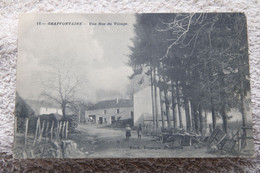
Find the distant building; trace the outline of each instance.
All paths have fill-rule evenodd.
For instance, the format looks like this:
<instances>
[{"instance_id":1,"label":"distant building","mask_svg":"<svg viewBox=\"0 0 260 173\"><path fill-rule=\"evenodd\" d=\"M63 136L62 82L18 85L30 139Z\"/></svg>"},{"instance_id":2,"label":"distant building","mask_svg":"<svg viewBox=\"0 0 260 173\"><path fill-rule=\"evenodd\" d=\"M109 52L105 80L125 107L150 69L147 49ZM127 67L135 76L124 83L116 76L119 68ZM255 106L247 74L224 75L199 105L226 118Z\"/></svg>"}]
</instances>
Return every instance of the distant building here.
<instances>
[{"instance_id":1,"label":"distant building","mask_svg":"<svg viewBox=\"0 0 260 173\"><path fill-rule=\"evenodd\" d=\"M57 114L62 115L62 111L60 107L61 106L55 103L49 102L48 102L41 100L42 101L36 100L28 100L30 99L26 100L26 101L30 106L34 112L36 117L37 116L47 114Z\"/></svg>"},{"instance_id":2,"label":"distant building","mask_svg":"<svg viewBox=\"0 0 260 173\"><path fill-rule=\"evenodd\" d=\"M109 100L101 101L97 103L91 107L86 111L85 112L85 118L87 121L99 124L112 124L116 121L118 120L131 119L131 118L134 119L133 105L131 100L127 99L115 99L113 100Z\"/></svg>"},{"instance_id":3,"label":"distant building","mask_svg":"<svg viewBox=\"0 0 260 173\"><path fill-rule=\"evenodd\" d=\"M53 114L51 113L56 114L62 115L62 110L59 108L50 107L46 106L47 107L41 107L40 110L40 115L45 114Z\"/></svg>"},{"instance_id":4,"label":"distant building","mask_svg":"<svg viewBox=\"0 0 260 173\"><path fill-rule=\"evenodd\" d=\"M40 115L47 114L52 114L63 115L62 113L62 109L57 105L41 105L40 110ZM79 112L76 113L69 108L66 108L66 115L79 114Z\"/></svg>"}]
</instances>

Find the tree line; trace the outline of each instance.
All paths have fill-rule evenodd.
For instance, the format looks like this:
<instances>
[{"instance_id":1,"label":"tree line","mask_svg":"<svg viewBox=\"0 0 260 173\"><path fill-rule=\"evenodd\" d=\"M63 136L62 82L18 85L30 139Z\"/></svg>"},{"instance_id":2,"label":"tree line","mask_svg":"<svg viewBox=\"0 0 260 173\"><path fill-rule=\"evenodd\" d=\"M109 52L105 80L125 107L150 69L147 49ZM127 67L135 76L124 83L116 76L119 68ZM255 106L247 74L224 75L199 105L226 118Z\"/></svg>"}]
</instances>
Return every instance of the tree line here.
<instances>
[{"instance_id":1,"label":"tree line","mask_svg":"<svg viewBox=\"0 0 260 173\"><path fill-rule=\"evenodd\" d=\"M150 81L153 109L153 124L155 128L159 128L159 117L161 114L162 124L162 128L183 128L182 112L180 108L184 109L186 124L186 130L202 134L204 128L203 117L210 113L212 117L212 128L215 129L217 125L217 118L221 118L223 131L227 132L228 121L231 117L227 114L231 109L235 109L239 110L242 116L242 127L246 127L247 119L246 110L247 96L250 90L247 36L247 27L245 14L240 13L188 13L183 14L137 14L134 28L135 36L132 40L134 46L130 46L131 52L128 64L133 68L134 74L128 78L132 79L137 75L144 74L149 76ZM162 105L160 110L157 101L158 97ZM164 118L166 117L166 124Z\"/></svg>"}]
</instances>

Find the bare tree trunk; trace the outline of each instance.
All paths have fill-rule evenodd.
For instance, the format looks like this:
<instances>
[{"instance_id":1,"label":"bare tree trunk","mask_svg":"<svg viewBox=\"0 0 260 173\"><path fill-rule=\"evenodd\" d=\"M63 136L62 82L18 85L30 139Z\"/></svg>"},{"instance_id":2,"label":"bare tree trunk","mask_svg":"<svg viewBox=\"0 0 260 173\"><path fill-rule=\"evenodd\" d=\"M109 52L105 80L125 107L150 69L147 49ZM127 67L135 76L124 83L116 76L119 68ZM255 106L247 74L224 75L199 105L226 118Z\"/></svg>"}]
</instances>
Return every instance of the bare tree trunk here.
<instances>
[{"instance_id":1,"label":"bare tree trunk","mask_svg":"<svg viewBox=\"0 0 260 173\"><path fill-rule=\"evenodd\" d=\"M212 86L209 87L210 93L210 102L211 106L212 122L212 129L213 127L212 131L214 131L216 127L216 119L215 110L213 97L212 94L213 96ZM206 72L208 73L207 80L210 81L212 80L213 73L212 69L212 65L213 65L211 61L210 60L208 66L211 68L206 68L207 66L206 61L204 64L204 68L209 70ZM211 33L214 24L213 24L210 29L208 34L209 40L209 45L210 49L209 50L209 58L211 58L212 53L211 49L212 50ZM210 129L210 134L211 132L211 127ZM204 126L207 127L207 126L208 125Z\"/></svg>"},{"instance_id":2,"label":"bare tree trunk","mask_svg":"<svg viewBox=\"0 0 260 173\"><path fill-rule=\"evenodd\" d=\"M184 103L185 109L186 121L186 125L187 131L191 131L191 123L190 116L189 103L187 98L185 96L184 98Z\"/></svg>"},{"instance_id":3,"label":"bare tree trunk","mask_svg":"<svg viewBox=\"0 0 260 173\"><path fill-rule=\"evenodd\" d=\"M153 123L153 127L155 127L155 111L154 96L154 88L153 84L154 86L153 77L153 71L152 67L150 67L151 69L150 77L151 85L151 92L152 106L152 111Z\"/></svg>"},{"instance_id":4,"label":"bare tree trunk","mask_svg":"<svg viewBox=\"0 0 260 173\"><path fill-rule=\"evenodd\" d=\"M158 124L159 126L158 119L158 105L157 100L158 102L157 92L157 88L156 73L156 66L154 69L154 89L155 95L154 93L155 99L155 110L156 124L156 129L158 129Z\"/></svg>"},{"instance_id":5,"label":"bare tree trunk","mask_svg":"<svg viewBox=\"0 0 260 173\"><path fill-rule=\"evenodd\" d=\"M192 100L190 100L191 112L191 119L192 131L196 132L197 134L197 130L196 115L196 107Z\"/></svg>"},{"instance_id":6,"label":"bare tree trunk","mask_svg":"<svg viewBox=\"0 0 260 173\"><path fill-rule=\"evenodd\" d=\"M182 120L182 116L180 102L179 87L178 80L176 83L176 91L177 103L178 107L179 121L180 128L183 128Z\"/></svg>"},{"instance_id":7,"label":"bare tree trunk","mask_svg":"<svg viewBox=\"0 0 260 173\"><path fill-rule=\"evenodd\" d=\"M198 127L198 121L197 108L196 104L191 100L190 102L191 104L191 116L192 126L192 130L196 132L198 135L198 130L199 132Z\"/></svg>"},{"instance_id":8,"label":"bare tree trunk","mask_svg":"<svg viewBox=\"0 0 260 173\"><path fill-rule=\"evenodd\" d=\"M66 115L66 104L67 106L66 102L63 102L62 105L62 112L64 118Z\"/></svg>"},{"instance_id":9,"label":"bare tree trunk","mask_svg":"<svg viewBox=\"0 0 260 173\"><path fill-rule=\"evenodd\" d=\"M215 112L214 103L212 95L212 89L210 88L211 97L210 100L211 104L210 102L211 106L212 119L212 123L213 131L216 127L216 117Z\"/></svg>"},{"instance_id":10,"label":"bare tree trunk","mask_svg":"<svg viewBox=\"0 0 260 173\"><path fill-rule=\"evenodd\" d=\"M176 113L177 113L175 107L176 107L175 98L175 93L174 84L172 80L171 83L171 92L172 106L172 110L173 124L173 126L174 130L177 126L177 122Z\"/></svg>"},{"instance_id":11,"label":"bare tree trunk","mask_svg":"<svg viewBox=\"0 0 260 173\"><path fill-rule=\"evenodd\" d=\"M167 90L164 90L164 94L165 104L165 111L167 119L168 128L171 128L171 124L169 114L169 101L167 97Z\"/></svg>"},{"instance_id":12,"label":"bare tree trunk","mask_svg":"<svg viewBox=\"0 0 260 173\"><path fill-rule=\"evenodd\" d=\"M200 133L202 136L203 130L203 122L202 109L200 104L199 107L199 120L200 124L199 122L200 126L199 125L200 128Z\"/></svg>"},{"instance_id":13,"label":"bare tree trunk","mask_svg":"<svg viewBox=\"0 0 260 173\"><path fill-rule=\"evenodd\" d=\"M222 103L221 111L222 115L220 116L222 116L223 124L223 130L226 134L227 132L227 120L226 109L225 111L226 107L225 109L225 103Z\"/></svg>"},{"instance_id":14,"label":"bare tree trunk","mask_svg":"<svg viewBox=\"0 0 260 173\"><path fill-rule=\"evenodd\" d=\"M204 136L207 132L207 126L208 128L207 123L207 111L205 111L204 114L205 114L204 125Z\"/></svg>"},{"instance_id":15,"label":"bare tree trunk","mask_svg":"<svg viewBox=\"0 0 260 173\"><path fill-rule=\"evenodd\" d=\"M226 85L225 84L224 74L222 71L220 75L221 77L221 84L222 90L220 94L222 99L221 110L221 114L223 122L223 129L226 134L227 132L227 122L226 107L226 94L224 89Z\"/></svg>"},{"instance_id":16,"label":"bare tree trunk","mask_svg":"<svg viewBox=\"0 0 260 173\"><path fill-rule=\"evenodd\" d=\"M161 113L162 125L163 130L165 128L164 115L163 107L162 104L163 106L162 97L161 91L162 93L161 88L159 92L160 102Z\"/></svg>"},{"instance_id":17,"label":"bare tree trunk","mask_svg":"<svg viewBox=\"0 0 260 173\"><path fill-rule=\"evenodd\" d=\"M164 130L165 126L164 115L164 111L163 106L164 104L162 100L163 100L163 96L162 93L164 90L163 91L162 86L159 86L159 92L160 106L161 115L162 123L162 127ZM163 81L162 82L162 78L163 77L159 76L159 80L161 84ZM159 71L158 72L159 74Z\"/></svg>"}]
</instances>

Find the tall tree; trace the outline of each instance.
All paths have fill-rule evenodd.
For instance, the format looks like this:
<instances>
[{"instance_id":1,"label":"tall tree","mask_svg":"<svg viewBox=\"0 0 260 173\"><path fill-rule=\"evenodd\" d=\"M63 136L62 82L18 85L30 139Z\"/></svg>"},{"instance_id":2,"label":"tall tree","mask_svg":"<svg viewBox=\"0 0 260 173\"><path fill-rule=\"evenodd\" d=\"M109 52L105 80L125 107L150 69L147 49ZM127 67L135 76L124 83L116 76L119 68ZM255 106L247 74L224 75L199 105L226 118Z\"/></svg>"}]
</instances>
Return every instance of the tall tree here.
<instances>
[{"instance_id":1,"label":"tall tree","mask_svg":"<svg viewBox=\"0 0 260 173\"><path fill-rule=\"evenodd\" d=\"M130 60L136 66L147 66L151 68L151 72L158 69L162 63L163 68L152 76L153 80L153 85L156 84L158 76L165 80L166 84L170 82L175 85L170 91L175 94L175 100L172 95L172 105L176 102L179 114L179 124L182 128L182 122L181 107L185 110L186 118L187 130L191 130L191 124L194 129L202 134L203 128L203 121L202 112L211 112L213 129L215 128L218 116L222 118L224 131L227 131L228 113L231 109L239 109L242 116L242 126L246 127L246 112L245 110L246 96L250 88L248 78L249 75L248 64L245 15L239 13L217 14L189 13L191 14L176 14L174 15L164 14L156 16L152 14L137 15L136 36L141 44L135 44L135 50L132 55L134 55ZM164 91L168 94L169 88ZM193 107L191 113L189 106Z\"/></svg>"},{"instance_id":2,"label":"tall tree","mask_svg":"<svg viewBox=\"0 0 260 173\"><path fill-rule=\"evenodd\" d=\"M77 71L76 64L73 63L73 61L61 60L59 61L49 65L50 69L46 73L46 80L40 84L44 87L43 88L41 95L43 96L50 101L54 102L59 105L62 110L62 115L66 117L66 109L69 107L73 107L78 98L77 98L80 94L84 94L84 93L81 89L84 84L86 84L87 78L86 80L85 74L81 74Z\"/></svg>"}]
</instances>

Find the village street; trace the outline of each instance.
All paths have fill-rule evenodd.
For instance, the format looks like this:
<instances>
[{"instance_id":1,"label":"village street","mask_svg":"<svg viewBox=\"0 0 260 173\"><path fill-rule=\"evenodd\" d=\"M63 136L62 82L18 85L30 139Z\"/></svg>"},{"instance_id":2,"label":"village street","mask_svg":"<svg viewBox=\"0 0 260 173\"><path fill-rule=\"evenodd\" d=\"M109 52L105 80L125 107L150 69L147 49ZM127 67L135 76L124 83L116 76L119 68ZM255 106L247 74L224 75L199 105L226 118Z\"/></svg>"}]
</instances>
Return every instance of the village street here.
<instances>
[{"instance_id":1,"label":"village street","mask_svg":"<svg viewBox=\"0 0 260 173\"><path fill-rule=\"evenodd\" d=\"M100 158L104 157L108 158L117 157L175 157L196 157L200 156L207 157L211 157L216 156L205 152L208 150L206 147L201 147L201 148L193 146L180 148L169 149L170 146L168 146L160 141L156 141L151 137L146 136L142 136L141 140L137 138L137 132L133 131L129 141L125 141L125 133L124 129L115 129L99 125L93 124L80 124L78 130L81 132L77 134L72 134L69 138L75 141L78 145L78 149L85 153L87 157L96 158Z\"/></svg>"}]
</instances>

